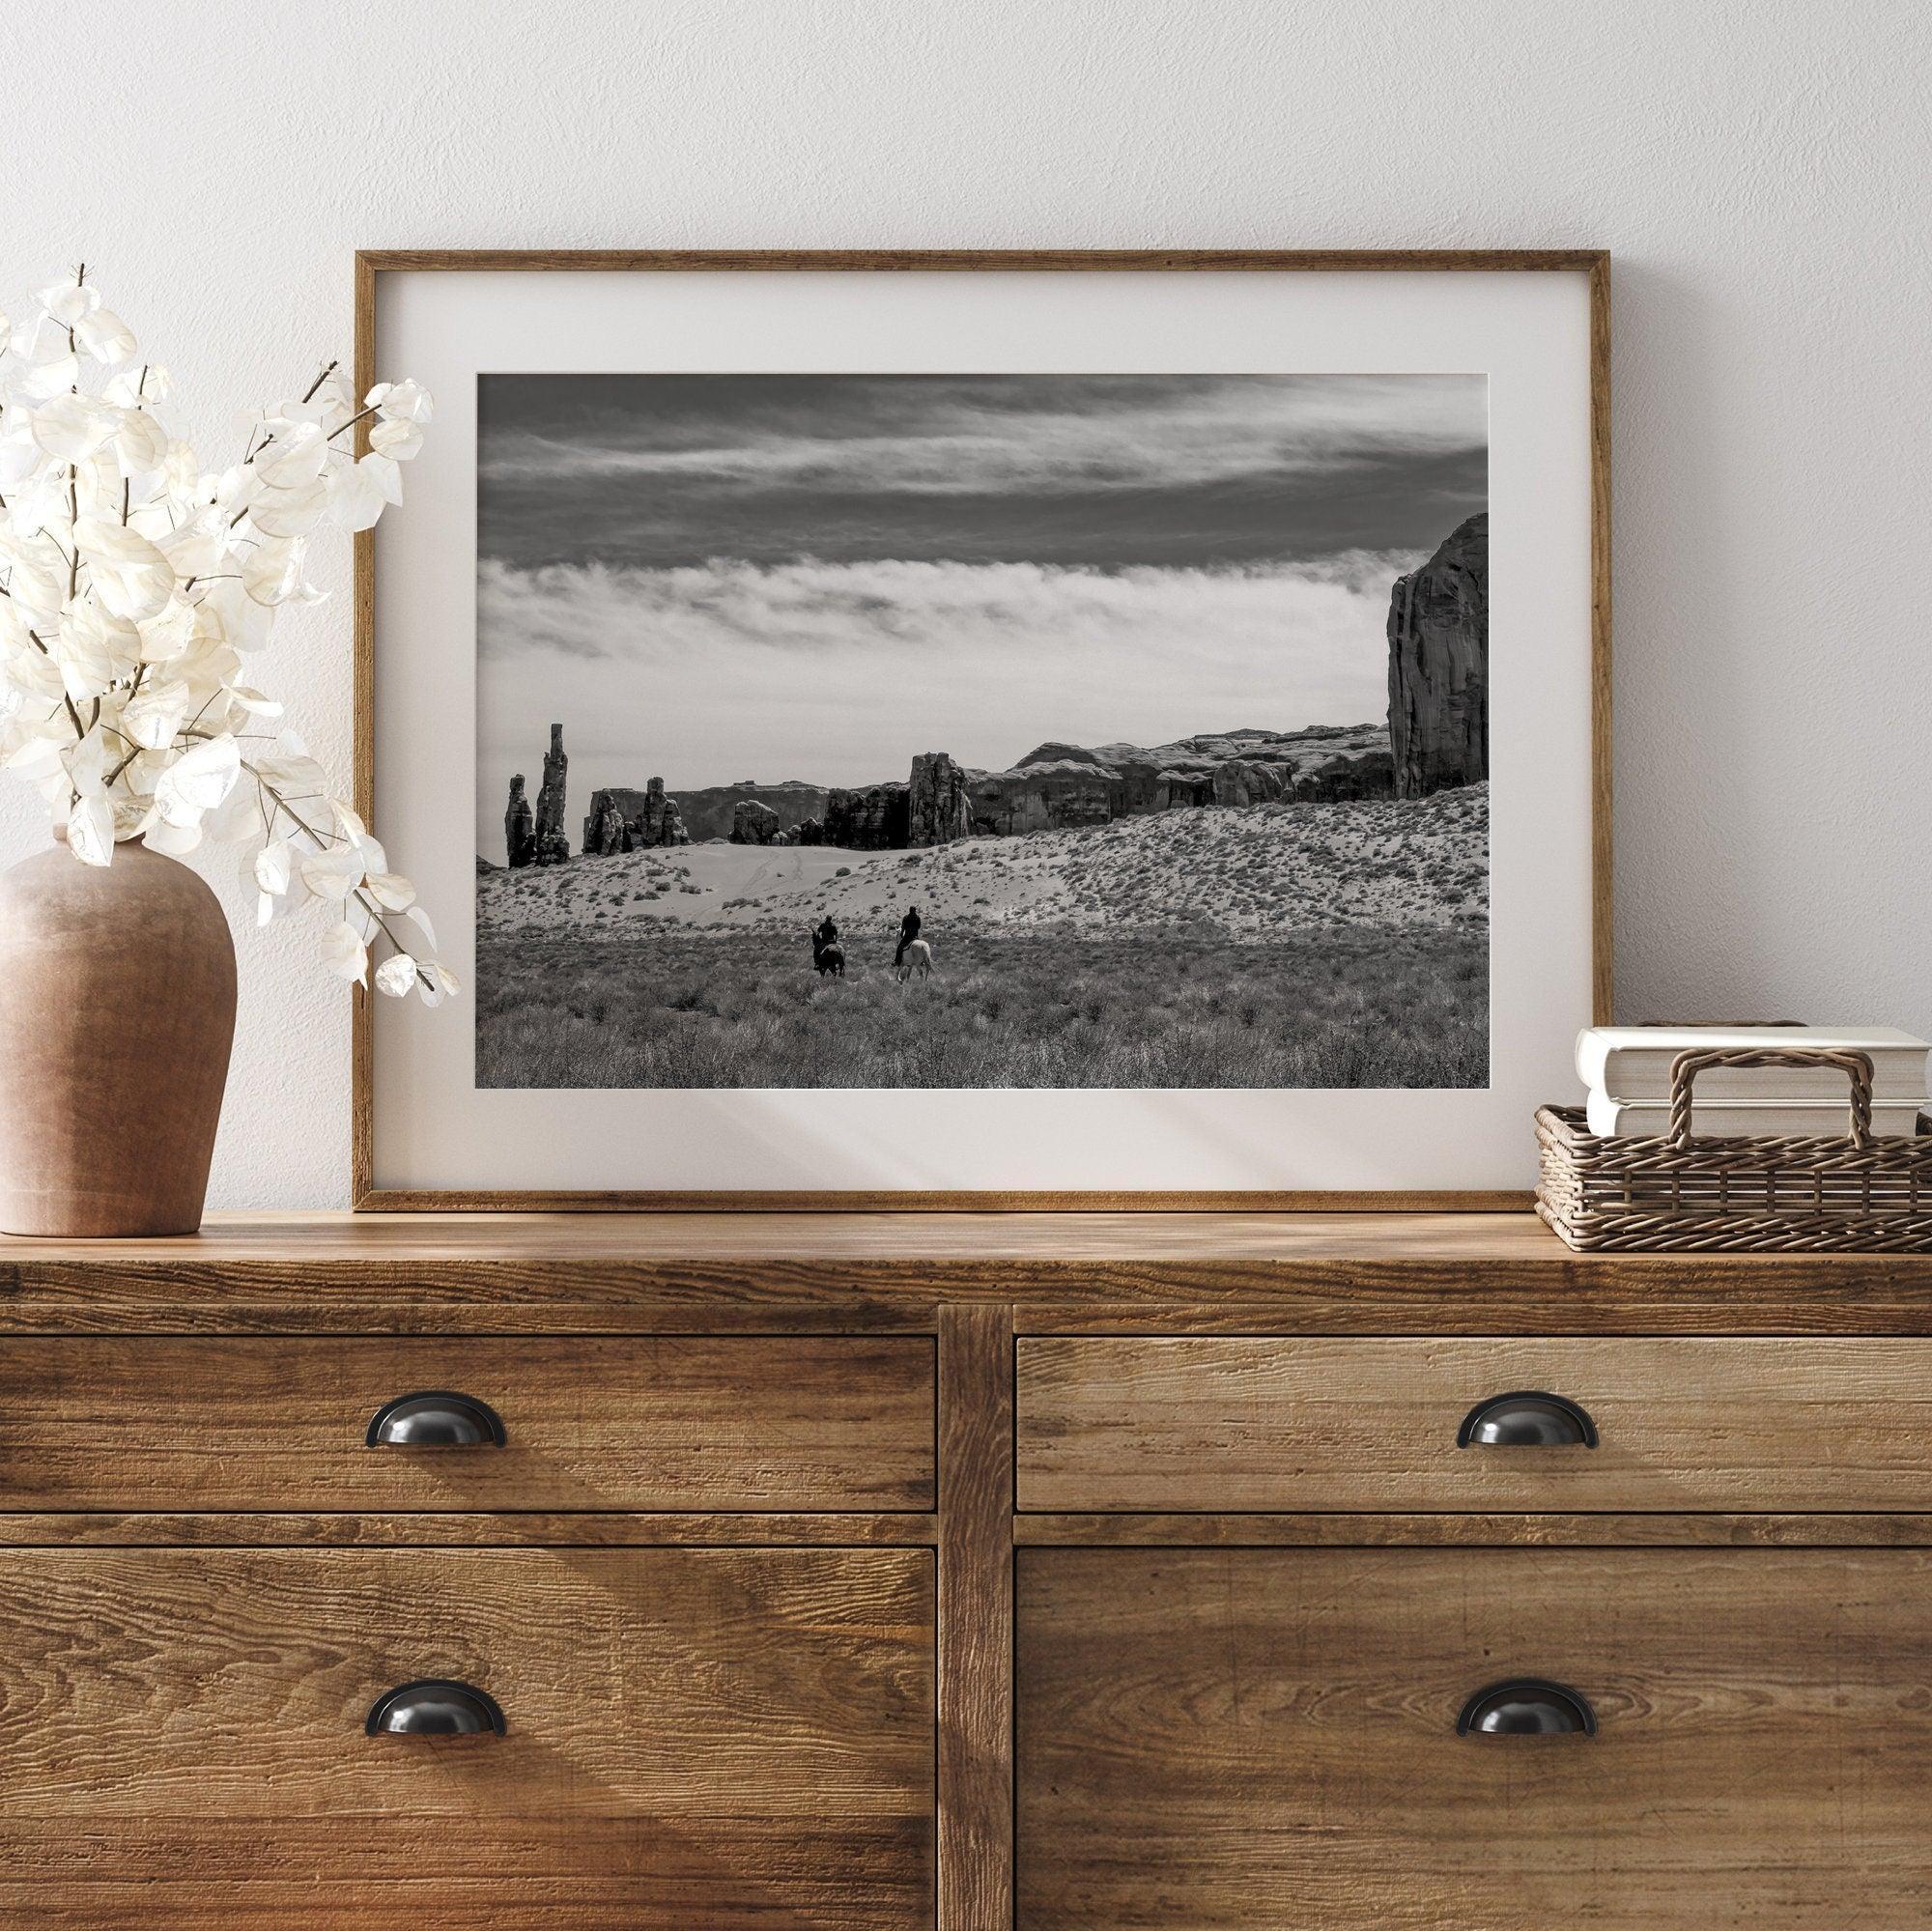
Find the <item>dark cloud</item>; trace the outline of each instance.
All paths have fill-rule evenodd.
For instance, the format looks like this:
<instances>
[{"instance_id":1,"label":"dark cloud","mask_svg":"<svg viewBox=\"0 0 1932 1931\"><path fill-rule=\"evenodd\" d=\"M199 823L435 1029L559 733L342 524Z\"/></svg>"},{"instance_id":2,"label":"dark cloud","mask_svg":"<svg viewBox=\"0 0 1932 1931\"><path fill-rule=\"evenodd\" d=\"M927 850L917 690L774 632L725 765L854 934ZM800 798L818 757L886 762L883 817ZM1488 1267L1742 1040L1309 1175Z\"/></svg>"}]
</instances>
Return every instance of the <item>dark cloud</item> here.
<instances>
[{"instance_id":1,"label":"dark cloud","mask_svg":"<svg viewBox=\"0 0 1932 1931\"><path fill-rule=\"evenodd\" d=\"M479 548L483 555L522 569L565 563L675 570L725 555L760 565L891 558L1116 569L1141 565L1203 568L1317 560L1341 552L1427 549L1486 499L1486 383L1481 376L488 376L479 383Z\"/></svg>"}]
</instances>

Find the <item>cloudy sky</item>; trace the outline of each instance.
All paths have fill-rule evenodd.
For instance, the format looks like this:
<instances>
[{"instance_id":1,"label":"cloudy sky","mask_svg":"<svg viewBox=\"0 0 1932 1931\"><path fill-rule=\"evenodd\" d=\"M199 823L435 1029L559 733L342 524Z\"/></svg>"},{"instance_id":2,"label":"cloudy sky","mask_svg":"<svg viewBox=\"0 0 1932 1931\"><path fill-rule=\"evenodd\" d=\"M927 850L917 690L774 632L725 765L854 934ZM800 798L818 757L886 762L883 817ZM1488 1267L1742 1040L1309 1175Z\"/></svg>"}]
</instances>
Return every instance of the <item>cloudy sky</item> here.
<instances>
[{"instance_id":1,"label":"cloudy sky","mask_svg":"<svg viewBox=\"0 0 1932 1931\"><path fill-rule=\"evenodd\" d=\"M574 818L595 786L663 775L673 789L756 778L854 785L903 776L914 752L946 749L967 764L1003 768L1039 740L1163 742L1203 730L1378 720L1386 712L1384 622L1390 582L1486 501L1487 400L1482 376L487 376L479 383L479 849L496 856L508 774L536 776L551 721L564 723Z\"/></svg>"}]
</instances>

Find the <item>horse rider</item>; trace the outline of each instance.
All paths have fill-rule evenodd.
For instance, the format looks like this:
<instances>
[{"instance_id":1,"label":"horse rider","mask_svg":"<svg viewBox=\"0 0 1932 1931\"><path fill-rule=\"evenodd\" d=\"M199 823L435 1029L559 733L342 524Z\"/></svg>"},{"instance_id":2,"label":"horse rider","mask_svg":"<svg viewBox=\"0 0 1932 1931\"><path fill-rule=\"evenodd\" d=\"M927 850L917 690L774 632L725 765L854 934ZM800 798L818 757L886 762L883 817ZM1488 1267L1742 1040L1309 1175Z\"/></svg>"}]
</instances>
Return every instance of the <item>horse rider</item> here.
<instances>
[{"instance_id":1,"label":"horse rider","mask_svg":"<svg viewBox=\"0 0 1932 1931\"><path fill-rule=\"evenodd\" d=\"M917 906L908 909L901 921L897 947L894 962L895 969L901 965L907 947L920 936L921 919Z\"/></svg>"},{"instance_id":2,"label":"horse rider","mask_svg":"<svg viewBox=\"0 0 1932 1931\"><path fill-rule=\"evenodd\" d=\"M829 911L819 925L814 928L812 935L814 951L822 951L838 940L838 930Z\"/></svg>"}]
</instances>

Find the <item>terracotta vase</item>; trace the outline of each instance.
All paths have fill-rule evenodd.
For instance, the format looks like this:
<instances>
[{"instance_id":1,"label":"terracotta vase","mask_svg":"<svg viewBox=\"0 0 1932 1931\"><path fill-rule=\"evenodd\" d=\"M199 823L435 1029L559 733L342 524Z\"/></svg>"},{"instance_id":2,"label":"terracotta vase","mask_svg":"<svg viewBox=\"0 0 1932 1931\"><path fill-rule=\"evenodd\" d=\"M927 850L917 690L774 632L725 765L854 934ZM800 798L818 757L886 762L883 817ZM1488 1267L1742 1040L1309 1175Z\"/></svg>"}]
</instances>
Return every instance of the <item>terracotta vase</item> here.
<instances>
[{"instance_id":1,"label":"terracotta vase","mask_svg":"<svg viewBox=\"0 0 1932 1931\"><path fill-rule=\"evenodd\" d=\"M215 895L193 870L138 843L123 843L106 868L83 865L59 845L0 873L0 1232L73 1237L187 1234L199 1226L227 1072L236 1010L236 964L228 924Z\"/></svg>"}]
</instances>

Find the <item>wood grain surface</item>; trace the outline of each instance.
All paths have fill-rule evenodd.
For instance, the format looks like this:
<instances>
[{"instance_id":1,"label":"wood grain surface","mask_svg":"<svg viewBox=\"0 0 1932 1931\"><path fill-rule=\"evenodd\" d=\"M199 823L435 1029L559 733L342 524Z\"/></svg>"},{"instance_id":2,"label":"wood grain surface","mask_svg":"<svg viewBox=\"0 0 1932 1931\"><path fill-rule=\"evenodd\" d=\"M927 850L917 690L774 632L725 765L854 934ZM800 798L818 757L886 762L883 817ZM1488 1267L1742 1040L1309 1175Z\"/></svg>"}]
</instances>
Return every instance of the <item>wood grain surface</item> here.
<instances>
[{"instance_id":1,"label":"wood grain surface","mask_svg":"<svg viewBox=\"0 0 1932 1931\"><path fill-rule=\"evenodd\" d=\"M1537 1931L1576 1923L1609 1930L1917 1931L1932 1915L1926 1818L1932 1800L1932 1557L1917 1551L1027 1550L1019 1556L1019 1925L1033 1931ZM1587 1696L1602 1724L1597 1737L1459 1739L1456 1715L1471 1692L1517 1673L1554 1678Z\"/></svg>"},{"instance_id":2,"label":"wood grain surface","mask_svg":"<svg viewBox=\"0 0 1932 1931\"><path fill-rule=\"evenodd\" d=\"M1141 272L1159 271L1276 272L1294 270L1348 271L1598 272L1607 268L1608 254L1594 248L1395 249L838 249L834 250L582 248L576 249L484 249L434 248L357 250L358 286L360 275L403 271L446 272L951 272L1000 271Z\"/></svg>"},{"instance_id":3,"label":"wood grain surface","mask_svg":"<svg viewBox=\"0 0 1932 1931\"><path fill-rule=\"evenodd\" d=\"M278 1547L319 1548L421 1548L427 1547L591 1548L720 1546L875 1547L937 1548L937 1517L929 1512L887 1511L805 1514L753 1511L639 1513L526 1510L421 1511L387 1514L326 1511L211 1512L167 1510L0 1513L0 1548ZM1094 1518L1082 1520L1119 1521L1143 1519Z\"/></svg>"},{"instance_id":4,"label":"wood grain surface","mask_svg":"<svg viewBox=\"0 0 1932 1931\"><path fill-rule=\"evenodd\" d=\"M457 1931L1522 1931L1575 1921L1608 1931L1898 1931L1932 1919L1932 1259L1577 1257L1526 1215L952 1214L227 1218L184 1241L0 1242L0 1925L91 1931L253 1931L302 1915L336 1931L429 1922ZM1450 1732L1463 1695L1516 1669L1575 1681L1604 1719L1587 1744L1460 1744ZM359 1726L374 1694L412 1675L473 1678L505 1703L511 1734L483 1742L371 1742ZM385 1457L360 1444L380 1402L420 1385L456 1385L500 1410L508 1450ZM1482 1395L1540 1384L1584 1404L1603 1432L1598 1451L1455 1451L1455 1426Z\"/></svg>"},{"instance_id":5,"label":"wood grain surface","mask_svg":"<svg viewBox=\"0 0 1932 1931\"><path fill-rule=\"evenodd\" d=\"M0 1558L0 1923L109 1931L256 1931L299 1916L336 1931L390 1931L403 1922L488 1931L676 1931L830 1926L903 1931L933 1922L933 1557L915 1551L12 1551ZM475 1739L366 1738L362 1718L380 1692L419 1675L450 1675L489 1690L506 1712L508 1734Z\"/></svg>"},{"instance_id":6,"label":"wood grain surface","mask_svg":"<svg viewBox=\"0 0 1932 1931\"><path fill-rule=\"evenodd\" d=\"M934 1496L935 1355L928 1338L658 1337L628 1339L0 1339L0 1510L786 1510L930 1509ZM368 1422L389 1399L422 1389L456 1390L486 1402L502 1417L508 1441L499 1450L365 1447Z\"/></svg>"},{"instance_id":7,"label":"wood grain surface","mask_svg":"<svg viewBox=\"0 0 1932 1931\"><path fill-rule=\"evenodd\" d=\"M942 1304L1012 1305L1020 1331L1406 1333L1932 1333L1932 1256L1580 1256L1527 1214L1137 1214L311 1216L216 1217L198 1237L80 1243L0 1239L0 1333L612 1333L681 1327L930 1330Z\"/></svg>"},{"instance_id":8,"label":"wood grain surface","mask_svg":"<svg viewBox=\"0 0 1932 1931\"><path fill-rule=\"evenodd\" d=\"M940 1357L943 1425L939 1561L939 1921L946 1931L1012 1931L1012 1336L1010 1309L978 1307L947 1311L941 1321Z\"/></svg>"},{"instance_id":9,"label":"wood grain surface","mask_svg":"<svg viewBox=\"0 0 1932 1931\"><path fill-rule=\"evenodd\" d=\"M1020 1547L1133 1548L1435 1547L1439 1548L1932 1548L1932 1513L1496 1513L1431 1511L1418 1513L1022 1514L1013 1520L1014 1543ZM862 1520L875 1524L923 1520L920 1517L815 1518L820 1522ZM124 1519L123 1534L134 1534L145 1518ZM0 1544L7 1540L9 1519L0 1518Z\"/></svg>"},{"instance_id":10,"label":"wood grain surface","mask_svg":"<svg viewBox=\"0 0 1932 1931\"><path fill-rule=\"evenodd\" d=\"M1058 1511L1794 1511L1919 1509L1932 1494L1932 1342L1901 1340L1178 1338L1034 1337L1018 1347L1018 1498L1021 1509ZM1459 1425L1477 1402L1518 1389L1548 1391L1580 1404L1599 1428L1597 1448L1457 1447Z\"/></svg>"}]
</instances>

